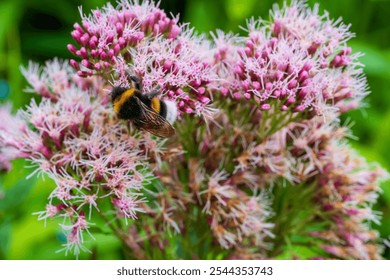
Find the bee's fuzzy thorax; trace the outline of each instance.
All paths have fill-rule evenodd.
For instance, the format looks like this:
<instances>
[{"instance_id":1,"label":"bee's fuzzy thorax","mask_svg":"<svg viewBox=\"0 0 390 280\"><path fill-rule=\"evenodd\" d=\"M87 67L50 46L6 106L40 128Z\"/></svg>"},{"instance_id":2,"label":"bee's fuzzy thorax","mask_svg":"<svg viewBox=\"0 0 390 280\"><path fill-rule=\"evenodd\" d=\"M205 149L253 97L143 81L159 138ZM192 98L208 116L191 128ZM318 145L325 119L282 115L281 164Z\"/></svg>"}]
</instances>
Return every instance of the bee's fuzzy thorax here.
<instances>
[{"instance_id":1,"label":"bee's fuzzy thorax","mask_svg":"<svg viewBox=\"0 0 390 280\"><path fill-rule=\"evenodd\" d=\"M111 99L113 103L115 100L116 99L124 93L128 88L122 87L114 87L111 92Z\"/></svg>"},{"instance_id":2,"label":"bee's fuzzy thorax","mask_svg":"<svg viewBox=\"0 0 390 280\"><path fill-rule=\"evenodd\" d=\"M131 89L128 89L123 92L116 97L113 102L114 110L117 114L120 114L125 104L132 102L134 103L134 101L130 100L132 96L133 98L135 91L135 89L133 88L129 88Z\"/></svg>"}]
</instances>

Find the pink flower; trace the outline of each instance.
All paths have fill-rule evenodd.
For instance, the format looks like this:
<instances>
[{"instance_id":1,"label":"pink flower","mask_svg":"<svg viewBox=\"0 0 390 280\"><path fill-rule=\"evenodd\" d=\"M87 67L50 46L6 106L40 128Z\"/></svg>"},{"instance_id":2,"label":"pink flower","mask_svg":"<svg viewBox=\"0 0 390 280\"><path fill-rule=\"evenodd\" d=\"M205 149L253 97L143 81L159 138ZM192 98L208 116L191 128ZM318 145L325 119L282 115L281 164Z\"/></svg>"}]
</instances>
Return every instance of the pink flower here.
<instances>
[{"instance_id":1,"label":"pink flower","mask_svg":"<svg viewBox=\"0 0 390 280\"><path fill-rule=\"evenodd\" d=\"M348 27L340 22L330 20L327 14L319 15L317 5L312 9L308 8L304 1L293 1L291 5L285 5L281 10L277 5L271 13L271 22L250 20L248 24L248 36L241 39L245 45L230 35L224 40L221 34L214 38L218 50L215 55L215 64L218 74L225 80L221 89L222 96L230 92L233 99L253 99L263 111L289 111L293 113L305 113L322 115L337 108L341 112L355 108L368 93L366 80L362 73L362 66L358 60L360 53L351 53L351 48L346 47L346 41L352 37Z\"/></svg>"},{"instance_id":2,"label":"pink flower","mask_svg":"<svg viewBox=\"0 0 390 280\"><path fill-rule=\"evenodd\" d=\"M140 193L145 183L151 175L146 155L152 156L160 152L160 144L151 145L152 139L146 140L150 143L147 147L138 133L116 119L110 104L105 102L104 84L97 77L89 84L81 83L66 63L54 60L41 69L32 63L23 71L28 81L32 81L32 87L38 81L50 90L50 95L44 95L40 104L32 100L25 110L19 110L17 117L9 116L9 107L3 108L1 112L9 122L1 128L1 148L5 150L0 154L9 160L18 157L28 158L35 169L32 173L47 174L57 185L50 195L46 211L36 213L40 219L63 217L68 224L64 224L63 228L69 231L66 252L72 250L77 256L84 248L82 234L95 210L102 215L109 215L106 212L102 213L99 206L107 196L111 197L112 206L124 217L135 219L140 212L144 212L143 207L145 200ZM88 218L83 214L89 212Z\"/></svg>"},{"instance_id":3,"label":"pink flower","mask_svg":"<svg viewBox=\"0 0 390 280\"><path fill-rule=\"evenodd\" d=\"M124 195L122 197L117 199L115 197L112 201L113 205L118 209L118 216L127 218L136 219L138 211L139 212L144 212L144 211L139 205L145 200L137 200L137 196L133 195L134 196Z\"/></svg>"},{"instance_id":4,"label":"pink flower","mask_svg":"<svg viewBox=\"0 0 390 280\"><path fill-rule=\"evenodd\" d=\"M89 231L89 223L87 222L83 213L82 213L77 217L76 217L71 225L62 225L63 230L68 233L67 236L67 242L64 246L64 248L57 251L65 251L66 256L70 250L77 258L81 251L85 251L91 253L83 244L84 240L83 234L85 230L90 236L92 236Z\"/></svg>"},{"instance_id":5,"label":"pink flower","mask_svg":"<svg viewBox=\"0 0 390 280\"><path fill-rule=\"evenodd\" d=\"M168 18L164 11L160 9L151 1L144 1L140 4L132 1L123 0L118 3L118 9L114 8L111 4L107 4L104 8L94 10L90 16L82 15L82 25L76 23L72 32L72 36L81 47L78 49L73 45L69 44L68 49L73 53L82 59L81 64L85 70L78 71L80 76L90 76L94 71L101 72L110 71L112 66L115 62L115 57L121 54L129 58L129 49L135 47L146 37L152 37L163 36L167 38L176 38L181 31L181 27L177 26L177 18L173 19ZM79 69L81 65L72 59L71 63L74 68Z\"/></svg>"},{"instance_id":6,"label":"pink flower","mask_svg":"<svg viewBox=\"0 0 390 280\"><path fill-rule=\"evenodd\" d=\"M70 63L74 68L79 69L78 74L83 77L94 75L101 75L108 79L116 86L129 86L127 70L141 79L145 92L149 92L158 86L161 88L161 98L175 101L180 113L202 115L209 118L214 111L209 108L212 99L210 94L207 90L207 85L216 78L209 61L210 45L205 38L197 35L185 25L177 25L178 18L171 19L160 9L153 2L145 1L141 4L137 1L122 0L116 9L109 4L102 9L93 11L90 16L83 16L82 25L76 24L72 36L81 47L77 49L74 45L68 45L68 49L77 56L81 58L81 64L72 59Z\"/></svg>"},{"instance_id":7,"label":"pink flower","mask_svg":"<svg viewBox=\"0 0 390 280\"><path fill-rule=\"evenodd\" d=\"M332 221L326 230L312 234L327 241L322 248L327 252L339 258L368 259L375 259L380 258L381 248L372 243L378 238L368 226L369 223L380 223L379 213L373 210L371 205L377 201L379 189L378 185L379 181L388 178L388 174L379 167L367 164L363 158L356 154L345 142L345 138L348 134L345 127L339 127L337 115L333 115L334 118L324 122L323 117L315 117L309 120L293 123L270 137L260 145L264 147L278 139L285 139L286 146L274 152L279 153L282 162L295 162L288 167L288 172L279 173L285 178L300 183L315 180L316 184L314 199L316 204L321 206L321 211ZM315 219L323 219L319 217Z\"/></svg>"},{"instance_id":8,"label":"pink flower","mask_svg":"<svg viewBox=\"0 0 390 280\"><path fill-rule=\"evenodd\" d=\"M10 103L5 105L0 107L0 117L2 121L0 124L0 171L7 171L11 169L11 165L10 161L17 158L21 158L25 156L24 152L20 150L22 143L14 140L25 132L27 128L25 123L18 118L11 115L11 107Z\"/></svg>"}]
</instances>

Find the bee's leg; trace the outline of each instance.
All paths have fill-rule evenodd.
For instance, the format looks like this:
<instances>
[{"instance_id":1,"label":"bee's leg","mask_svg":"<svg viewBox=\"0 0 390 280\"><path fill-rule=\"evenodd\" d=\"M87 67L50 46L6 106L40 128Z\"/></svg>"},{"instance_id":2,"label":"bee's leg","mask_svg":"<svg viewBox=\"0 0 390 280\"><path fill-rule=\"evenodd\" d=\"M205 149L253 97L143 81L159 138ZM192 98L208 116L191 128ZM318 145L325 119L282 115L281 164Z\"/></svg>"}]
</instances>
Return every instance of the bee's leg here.
<instances>
[{"instance_id":1,"label":"bee's leg","mask_svg":"<svg viewBox=\"0 0 390 280\"><path fill-rule=\"evenodd\" d=\"M145 95L150 99L150 100L155 97L161 93L160 88L161 90L160 86L157 86L155 89Z\"/></svg>"},{"instance_id":2,"label":"bee's leg","mask_svg":"<svg viewBox=\"0 0 390 280\"><path fill-rule=\"evenodd\" d=\"M127 69L126 71L127 76L128 74L129 79L133 81L135 84L135 88L140 91L142 91L142 87L141 82L139 78L140 77L134 76L136 75L131 75L131 74Z\"/></svg>"}]
</instances>

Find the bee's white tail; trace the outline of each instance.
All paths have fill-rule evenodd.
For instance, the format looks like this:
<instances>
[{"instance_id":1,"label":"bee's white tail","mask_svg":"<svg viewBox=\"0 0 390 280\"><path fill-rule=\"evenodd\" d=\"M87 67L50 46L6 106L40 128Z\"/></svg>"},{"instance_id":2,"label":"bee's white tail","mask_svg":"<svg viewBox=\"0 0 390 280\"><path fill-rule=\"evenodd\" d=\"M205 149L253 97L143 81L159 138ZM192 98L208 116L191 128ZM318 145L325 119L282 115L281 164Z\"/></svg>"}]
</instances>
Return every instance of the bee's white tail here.
<instances>
[{"instance_id":1,"label":"bee's white tail","mask_svg":"<svg viewBox=\"0 0 390 280\"><path fill-rule=\"evenodd\" d=\"M165 105L166 103L167 111L166 120L172 125L176 119L177 117L177 107L175 102L167 100L164 100Z\"/></svg>"}]
</instances>

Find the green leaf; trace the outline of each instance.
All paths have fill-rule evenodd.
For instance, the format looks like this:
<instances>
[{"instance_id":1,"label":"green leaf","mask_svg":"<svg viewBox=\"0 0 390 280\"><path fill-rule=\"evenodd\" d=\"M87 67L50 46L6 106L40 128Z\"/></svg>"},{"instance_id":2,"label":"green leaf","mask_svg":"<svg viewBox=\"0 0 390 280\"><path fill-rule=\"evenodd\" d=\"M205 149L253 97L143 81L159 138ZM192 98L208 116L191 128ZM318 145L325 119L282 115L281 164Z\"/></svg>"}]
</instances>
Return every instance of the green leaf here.
<instances>
[{"instance_id":1,"label":"green leaf","mask_svg":"<svg viewBox=\"0 0 390 280\"><path fill-rule=\"evenodd\" d=\"M1 20L0 29L0 42L6 42L5 38L8 36L8 32L12 25L19 20L19 14L20 8L19 1L11 0L7 1L2 1L0 4L0 16ZM2 46L0 44L0 51Z\"/></svg>"},{"instance_id":2,"label":"green leaf","mask_svg":"<svg viewBox=\"0 0 390 280\"><path fill-rule=\"evenodd\" d=\"M298 245L293 245L286 247L283 251L283 253L275 257L275 259L283 260L300 259L308 259L316 257L321 257L316 252L311 249L310 248L310 247Z\"/></svg>"},{"instance_id":3,"label":"green leaf","mask_svg":"<svg viewBox=\"0 0 390 280\"><path fill-rule=\"evenodd\" d=\"M390 151L388 147L388 145L390 138L389 132L390 130L390 112L389 112L384 116L382 116L380 125L378 126L382 129L378 129L377 134L377 136L374 143L373 148L379 152L379 153L384 155L384 158L389 159L390 157Z\"/></svg>"},{"instance_id":4,"label":"green leaf","mask_svg":"<svg viewBox=\"0 0 390 280\"><path fill-rule=\"evenodd\" d=\"M11 236L12 228L11 224L8 219L7 221L3 221L0 225L0 259L6 259L7 253L8 253Z\"/></svg>"},{"instance_id":5,"label":"green leaf","mask_svg":"<svg viewBox=\"0 0 390 280\"><path fill-rule=\"evenodd\" d=\"M65 57L72 57L71 53L67 52L66 45L71 41L69 37L69 33L66 31L40 31L39 36L39 40L36 39L37 33L25 33L23 37L23 42L22 51L24 52L46 57L49 59L62 53Z\"/></svg>"},{"instance_id":6,"label":"green leaf","mask_svg":"<svg viewBox=\"0 0 390 280\"><path fill-rule=\"evenodd\" d=\"M390 59L386 56L384 54L383 50L376 49L373 45L367 44L360 41L351 41L349 44L352 48L354 52L360 52L364 53L364 56L360 57L360 61L365 65L364 71L369 75L374 75L386 78L390 78Z\"/></svg>"},{"instance_id":7,"label":"green leaf","mask_svg":"<svg viewBox=\"0 0 390 280\"><path fill-rule=\"evenodd\" d=\"M228 18L234 20L239 20L245 18L247 18L253 15L253 6L261 4L254 0L241 1L231 0L227 0L225 5Z\"/></svg>"},{"instance_id":8,"label":"green leaf","mask_svg":"<svg viewBox=\"0 0 390 280\"><path fill-rule=\"evenodd\" d=\"M8 212L13 208L17 208L25 200L32 188L35 184L35 178L31 178L29 179L23 179L17 182L13 187L9 189L4 191L4 197L0 202L0 211L3 211Z\"/></svg>"}]
</instances>

